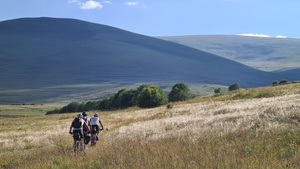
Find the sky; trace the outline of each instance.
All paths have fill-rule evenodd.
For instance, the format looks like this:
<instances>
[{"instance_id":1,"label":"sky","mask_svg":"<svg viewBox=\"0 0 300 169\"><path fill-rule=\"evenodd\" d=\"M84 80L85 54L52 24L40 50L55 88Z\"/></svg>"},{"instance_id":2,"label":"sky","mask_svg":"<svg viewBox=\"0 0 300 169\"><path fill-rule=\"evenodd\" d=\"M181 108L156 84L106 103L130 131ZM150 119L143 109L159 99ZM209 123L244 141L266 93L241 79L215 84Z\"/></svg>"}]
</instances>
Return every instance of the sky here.
<instances>
[{"instance_id":1,"label":"sky","mask_svg":"<svg viewBox=\"0 0 300 169\"><path fill-rule=\"evenodd\" d=\"M72 18L115 27L136 33L151 36L170 36L193 35L216 35L220 34L253 36L286 38L295 38L300 39L300 0L131 0L34 0L0 0L0 21L26 17L44 17L67 18Z\"/></svg>"}]
</instances>

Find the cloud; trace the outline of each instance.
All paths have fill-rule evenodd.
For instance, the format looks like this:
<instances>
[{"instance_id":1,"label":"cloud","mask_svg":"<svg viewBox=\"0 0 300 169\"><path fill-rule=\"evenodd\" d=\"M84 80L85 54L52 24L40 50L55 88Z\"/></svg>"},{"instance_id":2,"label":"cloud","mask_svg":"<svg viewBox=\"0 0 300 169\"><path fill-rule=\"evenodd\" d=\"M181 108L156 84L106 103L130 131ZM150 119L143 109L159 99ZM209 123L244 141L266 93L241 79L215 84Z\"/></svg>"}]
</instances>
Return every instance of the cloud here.
<instances>
[{"instance_id":1,"label":"cloud","mask_svg":"<svg viewBox=\"0 0 300 169\"><path fill-rule=\"evenodd\" d=\"M244 36L259 37L270 38L271 36L263 34L252 34L248 33L250 34L239 34L237 35ZM286 36L278 35L279 36L275 36L275 38L288 38Z\"/></svg>"},{"instance_id":2,"label":"cloud","mask_svg":"<svg viewBox=\"0 0 300 169\"><path fill-rule=\"evenodd\" d=\"M277 38L288 38L285 36L279 35L277 36L275 37Z\"/></svg>"},{"instance_id":3,"label":"cloud","mask_svg":"<svg viewBox=\"0 0 300 169\"><path fill-rule=\"evenodd\" d=\"M128 6L135 6L139 5L139 2L125 2L124 4Z\"/></svg>"},{"instance_id":4,"label":"cloud","mask_svg":"<svg viewBox=\"0 0 300 169\"><path fill-rule=\"evenodd\" d=\"M87 1L80 6L81 9L89 10L90 9L103 8L103 7L99 2L91 0L89 0Z\"/></svg>"},{"instance_id":5,"label":"cloud","mask_svg":"<svg viewBox=\"0 0 300 169\"><path fill-rule=\"evenodd\" d=\"M132 6L138 7L143 9L147 9L147 6L138 2L139 1L132 1L130 2L125 2L124 4L127 6L131 6L134 7Z\"/></svg>"},{"instance_id":6,"label":"cloud","mask_svg":"<svg viewBox=\"0 0 300 169\"><path fill-rule=\"evenodd\" d=\"M104 7L100 4L101 3L93 0L89 0L85 2L83 2L79 0L70 0L67 2L72 3L77 3L75 4L79 5L80 9L88 10L93 9L99 8L103 8Z\"/></svg>"},{"instance_id":7,"label":"cloud","mask_svg":"<svg viewBox=\"0 0 300 169\"><path fill-rule=\"evenodd\" d=\"M261 34L237 34L241 36L245 36L258 37L271 37L269 35Z\"/></svg>"}]
</instances>

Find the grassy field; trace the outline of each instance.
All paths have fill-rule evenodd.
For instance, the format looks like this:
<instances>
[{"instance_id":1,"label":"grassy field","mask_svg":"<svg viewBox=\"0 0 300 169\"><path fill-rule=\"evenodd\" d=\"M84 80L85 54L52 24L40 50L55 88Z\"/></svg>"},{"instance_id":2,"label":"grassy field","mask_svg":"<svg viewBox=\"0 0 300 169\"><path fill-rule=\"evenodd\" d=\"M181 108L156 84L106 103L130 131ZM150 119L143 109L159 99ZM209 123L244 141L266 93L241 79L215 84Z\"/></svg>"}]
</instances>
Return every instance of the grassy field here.
<instances>
[{"instance_id":1,"label":"grassy field","mask_svg":"<svg viewBox=\"0 0 300 169\"><path fill-rule=\"evenodd\" d=\"M87 146L85 153L75 155L72 150L72 137L68 132L69 126L76 113L45 116L46 111L60 105L0 106L0 168L65 168L128 168L132 169L149 168L270 168L300 168L300 83L281 86L243 90L236 92L207 97L196 98L187 102L172 104L171 109L164 106L152 109L146 109L132 108L120 111L108 112L99 112L106 130L100 134L100 140L95 147ZM96 112L88 112L89 117Z\"/></svg>"}]
</instances>

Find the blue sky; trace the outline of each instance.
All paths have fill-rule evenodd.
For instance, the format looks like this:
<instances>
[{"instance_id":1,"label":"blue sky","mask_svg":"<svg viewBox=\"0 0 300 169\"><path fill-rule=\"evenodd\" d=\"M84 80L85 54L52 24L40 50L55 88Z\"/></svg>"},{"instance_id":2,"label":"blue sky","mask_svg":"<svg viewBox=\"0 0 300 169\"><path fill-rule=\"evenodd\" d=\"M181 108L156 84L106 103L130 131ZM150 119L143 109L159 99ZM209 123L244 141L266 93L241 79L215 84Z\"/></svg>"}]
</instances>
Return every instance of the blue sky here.
<instances>
[{"instance_id":1,"label":"blue sky","mask_svg":"<svg viewBox=\"0 0 300 169\"><path fill-rule=\"evenodd\" d=\"M180 0L138 0L134 1L118 0L0 0L0 21L25 17L45 17L68 18L73 18L111 26L150 36L194 35L219 34L239 34L276 37L277 36L292 38L300 38L300 0Z\"/></svg>"}]
</instances>

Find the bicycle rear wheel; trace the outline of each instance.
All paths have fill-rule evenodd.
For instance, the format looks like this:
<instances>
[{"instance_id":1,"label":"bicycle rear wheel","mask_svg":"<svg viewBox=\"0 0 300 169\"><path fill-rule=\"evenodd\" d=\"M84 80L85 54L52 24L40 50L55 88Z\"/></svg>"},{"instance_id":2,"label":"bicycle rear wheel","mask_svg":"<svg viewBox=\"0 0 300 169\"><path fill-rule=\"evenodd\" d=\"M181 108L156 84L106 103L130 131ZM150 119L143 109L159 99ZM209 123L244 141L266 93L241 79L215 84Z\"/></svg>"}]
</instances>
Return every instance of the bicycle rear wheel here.
<instances>
[{"instance_id":1,"label":"bicycle rear wheel","mask_svg":"<svg viewBox=\"0 0 300 169\"><path fill-rule=\"evenodd\" d=\"M80 148L80 141L79 140L75 140L74 143L74 151L75 153L79 152Z\"/></svg>"},{"instance_id":2,"label":"bicycle rear wheel","mask_svg":"<svg viewBox=\"0 0 300 169\"><path fill-rule=\"evenodd\" d=\"M97 142L96 138L96 134L92 134L91 137L91 146L97 145L96 144L96 140Z\"/></svg>"}]
</instances>

